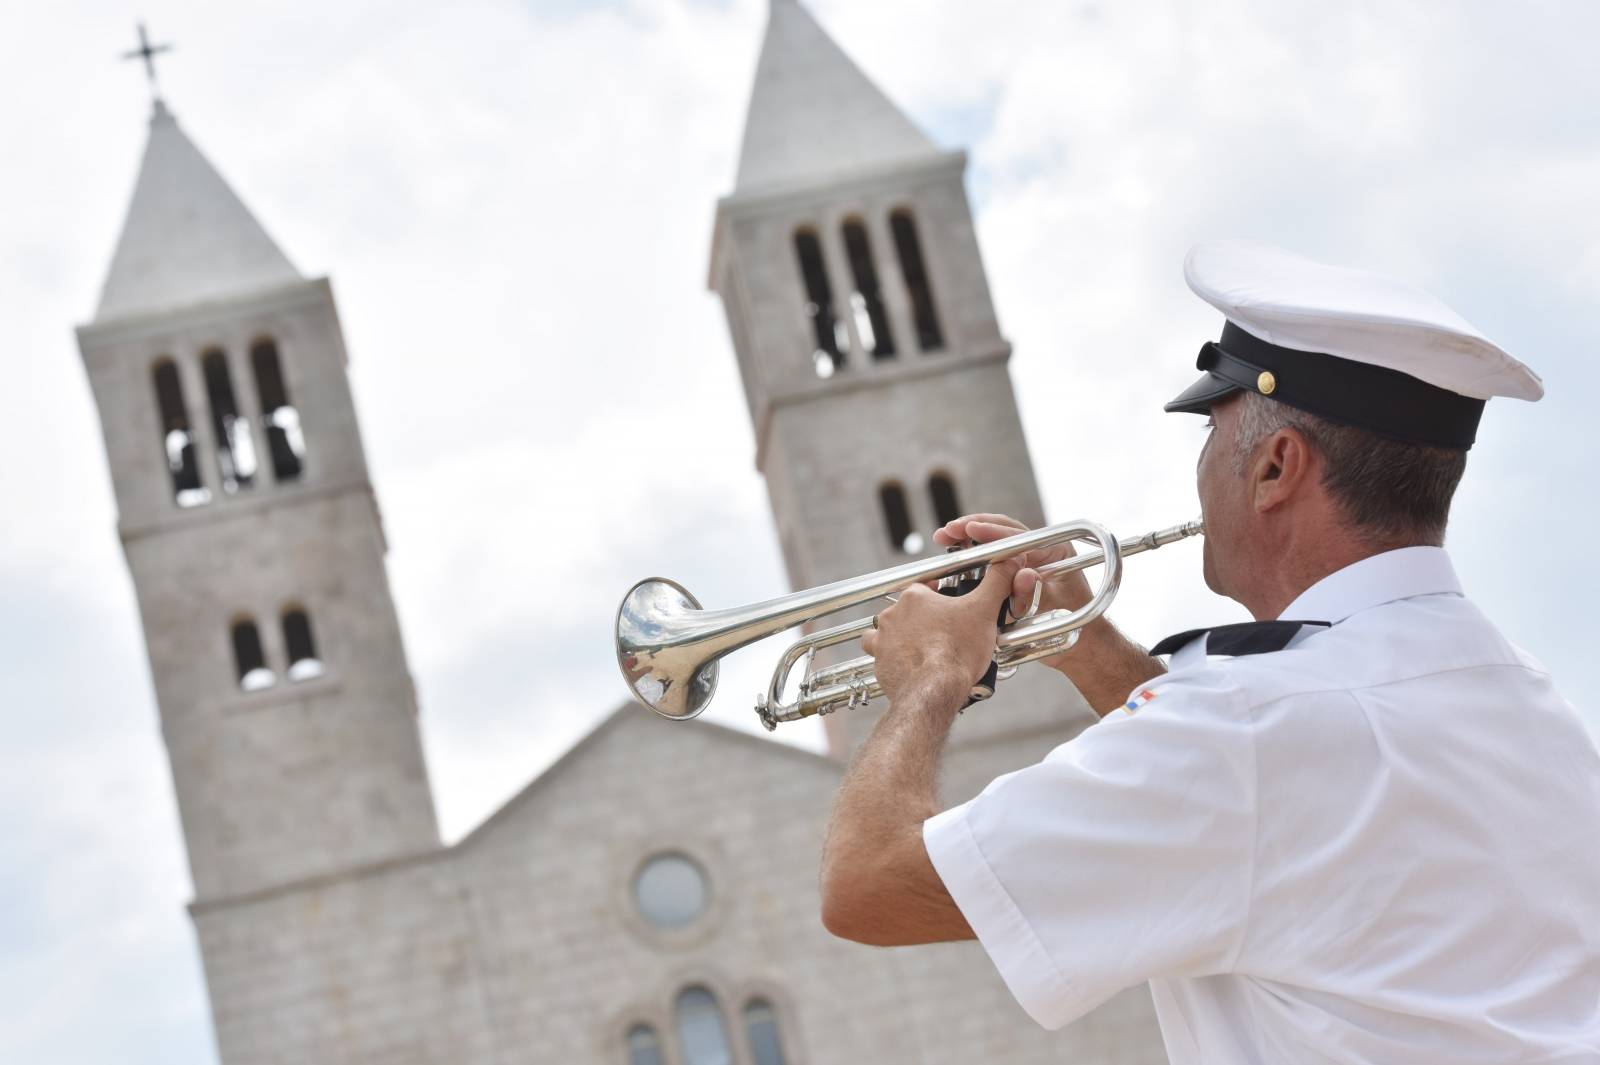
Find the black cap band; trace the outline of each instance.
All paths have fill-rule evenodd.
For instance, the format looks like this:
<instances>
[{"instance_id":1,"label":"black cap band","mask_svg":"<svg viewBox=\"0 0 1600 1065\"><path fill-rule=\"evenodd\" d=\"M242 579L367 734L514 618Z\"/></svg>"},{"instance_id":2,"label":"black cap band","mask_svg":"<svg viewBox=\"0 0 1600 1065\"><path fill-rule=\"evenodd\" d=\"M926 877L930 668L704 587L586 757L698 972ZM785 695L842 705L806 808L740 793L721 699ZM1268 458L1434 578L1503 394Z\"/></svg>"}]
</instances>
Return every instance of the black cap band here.
<instances>
[{"instance_id":1,"label":"black cap band","mask_svg":"<svg viewBox=\"0 0 1600 1065\"><path fill-rule=\"evenodd\" d=\"M1321 353L1308 352L1268 343L1227 322L1219 342L1207 342L1198 354L1197 367L1207 375L1164 407L1168 411L1208 413L1213 402L1236 391L1251 391L1332 421L1410 443L1465 450L1471 447L1486 402L1431 385L1403 372Z\"/></svg>"}]
</instances>

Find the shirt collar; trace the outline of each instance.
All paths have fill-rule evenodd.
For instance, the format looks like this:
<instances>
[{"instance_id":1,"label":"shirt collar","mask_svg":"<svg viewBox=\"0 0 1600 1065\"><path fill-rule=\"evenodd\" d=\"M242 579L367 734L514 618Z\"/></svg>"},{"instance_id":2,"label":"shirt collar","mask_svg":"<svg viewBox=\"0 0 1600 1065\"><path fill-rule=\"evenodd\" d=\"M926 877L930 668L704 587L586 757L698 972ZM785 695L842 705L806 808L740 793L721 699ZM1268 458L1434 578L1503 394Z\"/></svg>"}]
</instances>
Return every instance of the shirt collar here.
<instances>
[{"instance_id":1,"label":"shirt collar","mask_svg":"<svg viewBox=\"0 0 1600 1065\"><path fill-rule=\"evenodd\" d=\"M1429 546L1414 546L1387 551L1355 562L1323 578L1301 593L1279 616L1286 620L1339 622L1363 610L1397 600L1428 594L1463 594L1460 584L1445 549Z\"/></svg>"}]
</instances>

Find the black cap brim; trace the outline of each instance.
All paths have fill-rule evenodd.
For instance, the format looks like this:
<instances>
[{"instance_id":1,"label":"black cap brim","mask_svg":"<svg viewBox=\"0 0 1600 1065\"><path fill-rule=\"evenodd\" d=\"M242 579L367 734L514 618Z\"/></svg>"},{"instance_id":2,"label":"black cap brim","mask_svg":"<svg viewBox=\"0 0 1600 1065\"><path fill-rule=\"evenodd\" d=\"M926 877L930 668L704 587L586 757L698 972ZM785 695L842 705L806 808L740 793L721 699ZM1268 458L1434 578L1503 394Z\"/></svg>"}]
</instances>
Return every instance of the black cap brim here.
<instances>
[{"instance_id":1,"label":"black cap brim","mask_svg":"<svg viewBox=\"0 0 1600 1065\"><path fill-rule=\"evenodd\" d=\"M1451 392L1394 369L1330 355L1287 348L1254 337L1231 322L1225 323L1221 340L1204 344L1196 360L1204 376L1164 406L1166 411L1209 414L1217 402L1236 392L1253 392L1319 417L1409 443L1464 450L1471 446L1486 401Z\"/></svg>"},{"instance_id":2,"label":"black cap brim","mask_svg":"<svg viewBox=\"0 0 1600 1065\"><path fill-rule=\"evenodd\" d=\"M1213 403L1235 392L1242 391L1242 386L1207 371L1192 385L1164 406L1166 412L1210 414Z\"/></svg>"}]
</instances>

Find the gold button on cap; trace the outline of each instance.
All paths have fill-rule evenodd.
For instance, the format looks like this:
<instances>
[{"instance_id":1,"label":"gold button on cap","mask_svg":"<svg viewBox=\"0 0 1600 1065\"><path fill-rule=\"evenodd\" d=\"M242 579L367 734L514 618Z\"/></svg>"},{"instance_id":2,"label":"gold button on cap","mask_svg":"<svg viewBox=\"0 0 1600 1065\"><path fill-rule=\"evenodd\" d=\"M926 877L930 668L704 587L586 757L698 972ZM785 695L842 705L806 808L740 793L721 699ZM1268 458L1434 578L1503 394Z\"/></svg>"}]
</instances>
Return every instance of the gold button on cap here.
<instances>
[{"instance_id":1,"label":"gold button on cap","mask_svg":"<svg viewBox=\"0 0 1600 1065\"><path fill-rule=\"evenodd\" d=\"M1264 395L1270 395L1275 391L1276 385L1276 380L1274 374L1269 371L1264 371L1259 374L1257 381L1258 391Z\"/></svg>"}]
</instances>

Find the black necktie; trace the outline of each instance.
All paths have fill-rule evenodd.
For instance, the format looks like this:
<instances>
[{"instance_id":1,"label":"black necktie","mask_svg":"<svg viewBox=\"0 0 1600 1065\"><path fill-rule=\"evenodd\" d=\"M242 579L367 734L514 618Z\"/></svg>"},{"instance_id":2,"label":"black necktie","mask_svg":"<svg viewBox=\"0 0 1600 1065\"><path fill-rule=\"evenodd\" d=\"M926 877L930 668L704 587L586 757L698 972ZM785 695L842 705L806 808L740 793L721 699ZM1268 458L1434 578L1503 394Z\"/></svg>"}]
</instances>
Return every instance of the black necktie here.
<instances>
[{"instance_id":1,"label":"black necktie","mask_svg":"<svg viewBox=\"0 0 1600 1065\"><path fill-rule=\"evenodd\" d=\"M1323 621L1272 620L1234 624L1210 628L1197 628L1166 637L1149 650L1150 655L1165 655L1172 654L1195 638L1208 634L1207 655L1239 656L1275 652L1284 649L1301 627L1309 625L1327 627L1331 624Z\"/></svg>"}]
</instances>

